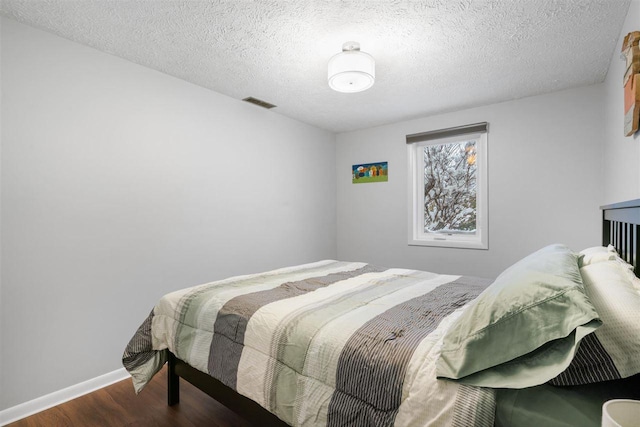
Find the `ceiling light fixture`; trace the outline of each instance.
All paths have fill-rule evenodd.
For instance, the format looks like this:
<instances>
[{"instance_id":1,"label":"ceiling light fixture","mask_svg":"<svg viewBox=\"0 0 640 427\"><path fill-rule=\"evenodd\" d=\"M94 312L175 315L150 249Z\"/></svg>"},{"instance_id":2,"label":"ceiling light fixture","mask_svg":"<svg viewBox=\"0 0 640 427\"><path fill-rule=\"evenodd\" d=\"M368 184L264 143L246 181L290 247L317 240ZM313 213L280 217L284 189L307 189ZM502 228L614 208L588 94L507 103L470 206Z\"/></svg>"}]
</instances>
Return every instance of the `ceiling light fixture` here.
<instances>
[{"instance_id":1,"label":"ceiling light fixture","mask_svg":"<svg viewBox=\"0 0 640 427\"><path fill-rule=\"evenodd\" d=\"M329 60L328 67L328 83L331 88L339 92L350 93L363 91L373 86L375 79L375 62L372 56L364 52L360 52L360 46L358 42L350 41L343 44L341 53L335 55Z\"/></svg>"}]
</instances>

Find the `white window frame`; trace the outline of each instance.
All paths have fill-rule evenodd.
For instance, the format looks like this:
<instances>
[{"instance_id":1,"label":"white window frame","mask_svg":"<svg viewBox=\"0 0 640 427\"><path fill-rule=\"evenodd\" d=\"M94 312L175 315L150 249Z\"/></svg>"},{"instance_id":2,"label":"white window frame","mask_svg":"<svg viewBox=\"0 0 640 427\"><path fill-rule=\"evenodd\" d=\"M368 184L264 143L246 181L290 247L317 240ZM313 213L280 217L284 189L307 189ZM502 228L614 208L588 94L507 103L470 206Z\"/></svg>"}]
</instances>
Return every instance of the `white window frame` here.
<instances>
[{"instance_id":1,"label":"white window frame","mask_svg":"<svg viewBox=\"0 0 640 427\"><path fill-rule=\"evenodd\" d=\"M430 138L425 141L409 142L411 135L407 136L408 166L408 190L408 244L414 246L429 246L488 250L488 190L487 167L487 130L481 132L463 133L453 136L445 136L441 138ZM476 143L476 231L475 235L434 233L424 233L424 160L423 147L430 145L440 145L448 143L469 141L474 139Z\"/></svg>"}]
</instances>

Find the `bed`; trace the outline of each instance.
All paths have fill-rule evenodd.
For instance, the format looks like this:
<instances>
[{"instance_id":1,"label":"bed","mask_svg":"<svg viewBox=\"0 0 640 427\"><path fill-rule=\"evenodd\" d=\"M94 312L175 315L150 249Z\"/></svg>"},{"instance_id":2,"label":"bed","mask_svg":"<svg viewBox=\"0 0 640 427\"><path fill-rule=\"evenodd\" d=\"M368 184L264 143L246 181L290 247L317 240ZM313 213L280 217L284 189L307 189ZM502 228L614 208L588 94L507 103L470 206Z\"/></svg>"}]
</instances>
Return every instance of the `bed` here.
<instances>
[{"instance_id":1,"label":"bed","mask_svg":"<svg viewBox=\"0 0 640 427\"><path fill-rule=\"evenodd\" d=\"M233 278L174 292L162 298L132 338L122 358L138 393L163 364L168 363L168 405L179 404L179 378L187 381L257 425L450 425L505 426L528 425L599 425L601 403L611 398L640 398L640 333L629 322L640 310L640 283L633 272L637 274L640 214L640 200L603 206L603 245L576 253L559 244L545 247L515 264L493 281L463 276L441 275L416 270L383 268L367 264L329 260ZM614 291L607 291L608 283L616 283Z\"/></svg>"}]
</instances>

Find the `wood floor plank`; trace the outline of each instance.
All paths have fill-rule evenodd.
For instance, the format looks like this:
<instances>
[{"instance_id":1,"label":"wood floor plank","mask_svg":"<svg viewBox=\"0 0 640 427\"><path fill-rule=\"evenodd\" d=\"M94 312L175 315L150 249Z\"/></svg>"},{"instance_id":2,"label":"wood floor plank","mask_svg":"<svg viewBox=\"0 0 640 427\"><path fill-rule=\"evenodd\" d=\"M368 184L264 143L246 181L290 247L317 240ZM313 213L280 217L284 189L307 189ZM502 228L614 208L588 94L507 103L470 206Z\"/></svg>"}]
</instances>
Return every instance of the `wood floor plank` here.
<instances>
[{"instance_id":1,"label":"wood floor plank","mask_svg":"<svg viewBox=\"0 0 640 427\"><path fill-rule=\"evenodd\" d=\"M202 426L227 427L251 427L251 424L210 397L183 380L180 381L181 393L180 404L171 407L167 406L167 376L165 368L155 377L139 395L135 395L130 378L8 425L8 427L41 427L45 426L66 427L85 427L89 426L104 427L198 427Z\"/></svg>"}]
</instances>

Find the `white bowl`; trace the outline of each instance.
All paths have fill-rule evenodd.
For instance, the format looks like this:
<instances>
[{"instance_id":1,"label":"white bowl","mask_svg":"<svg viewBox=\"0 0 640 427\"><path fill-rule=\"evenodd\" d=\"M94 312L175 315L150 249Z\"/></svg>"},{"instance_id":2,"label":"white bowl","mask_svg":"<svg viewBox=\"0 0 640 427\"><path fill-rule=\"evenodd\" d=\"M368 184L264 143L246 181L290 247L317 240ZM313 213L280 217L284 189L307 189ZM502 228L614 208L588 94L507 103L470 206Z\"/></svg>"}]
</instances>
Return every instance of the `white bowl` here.
<instances>
[{"instance_id":1,"label":"white bowl","mask_svg":"<svg viewBox=\"0 0 640 427\"><path fill-rule=\"evenodd\" d=\"M616 399L604 402L602 413L602 427L636 427L640 426L640 401L624 399Z\"/></svg>"}]
</instances>

